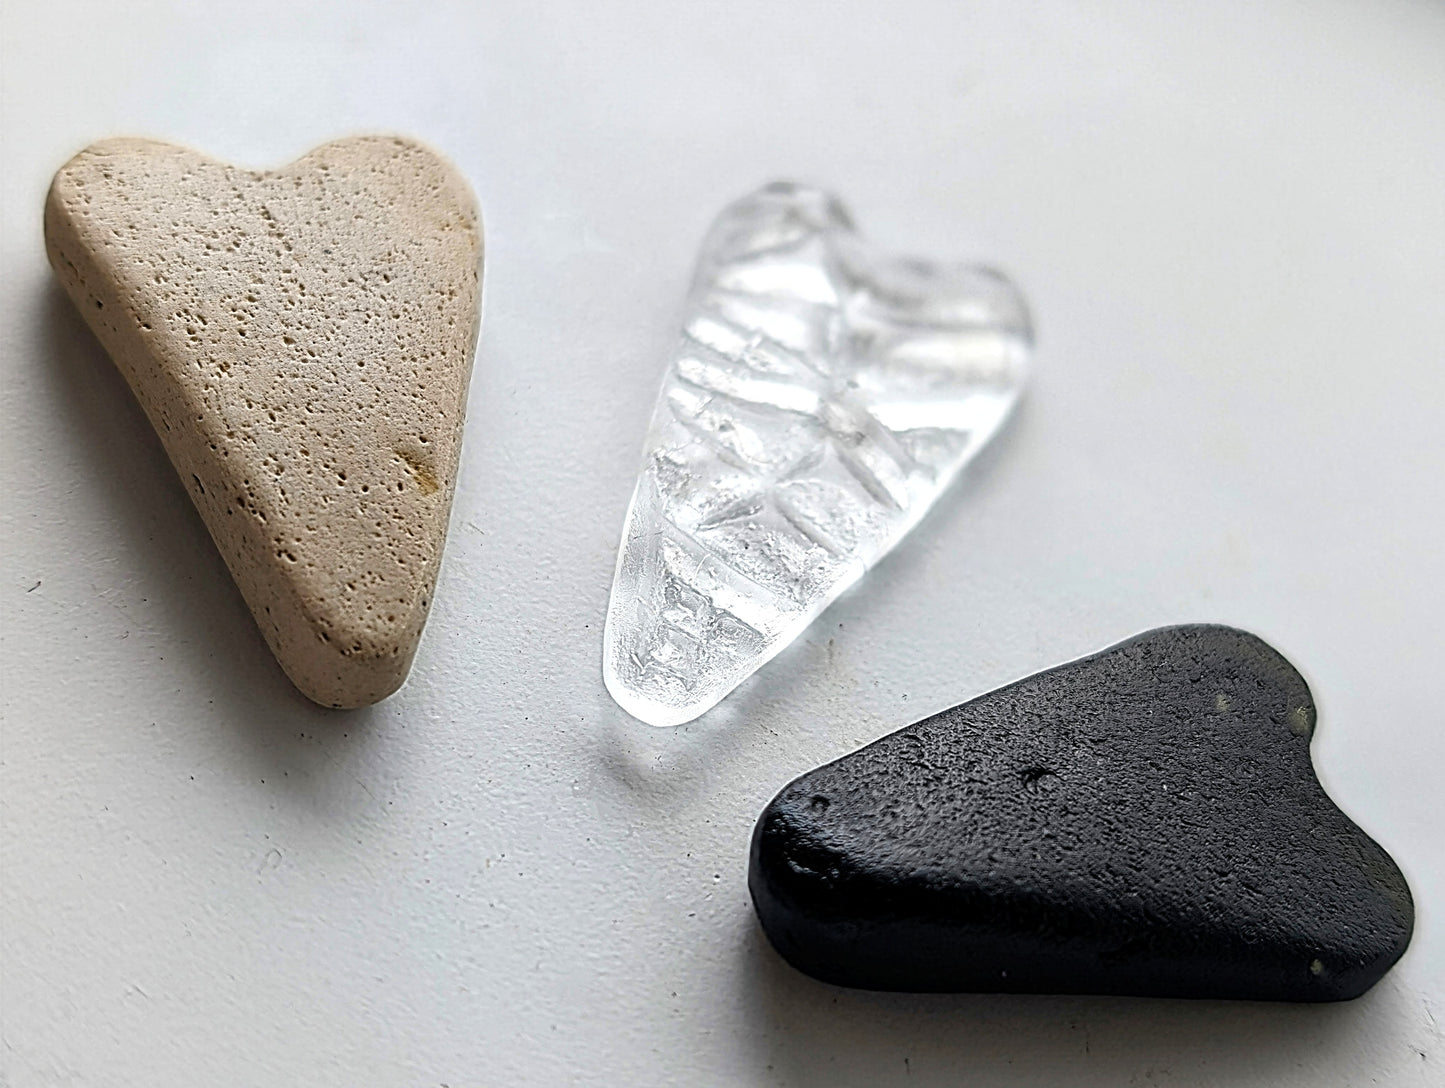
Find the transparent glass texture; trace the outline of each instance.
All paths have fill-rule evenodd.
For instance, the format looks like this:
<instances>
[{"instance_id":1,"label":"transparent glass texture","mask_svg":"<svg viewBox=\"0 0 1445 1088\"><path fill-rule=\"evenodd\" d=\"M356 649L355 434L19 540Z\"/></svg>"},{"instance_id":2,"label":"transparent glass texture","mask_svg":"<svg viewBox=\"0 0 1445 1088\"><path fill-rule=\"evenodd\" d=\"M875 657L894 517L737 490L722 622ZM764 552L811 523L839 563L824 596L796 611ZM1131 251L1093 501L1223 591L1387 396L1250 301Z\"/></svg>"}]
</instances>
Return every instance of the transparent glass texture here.
<instances>
[{"instance_id":1,"label":"transparent glass texture","mask_svg":"<svg viewBox=\"0 0 1445 1088\"><path fill-rule=\"evenodd\" d=\"M838 199L814 189L779 182L725 208L704 241L680 339L664 379L621 543L604 635L604 678L610 694L629 714L656 726L678 725L703 714L784 647L904 536L1000 425L1020 394L1031 355L1031 329L1025 302L1009 282L993 270L877 254L861 240Z\"/></svg>"}]
</instances>

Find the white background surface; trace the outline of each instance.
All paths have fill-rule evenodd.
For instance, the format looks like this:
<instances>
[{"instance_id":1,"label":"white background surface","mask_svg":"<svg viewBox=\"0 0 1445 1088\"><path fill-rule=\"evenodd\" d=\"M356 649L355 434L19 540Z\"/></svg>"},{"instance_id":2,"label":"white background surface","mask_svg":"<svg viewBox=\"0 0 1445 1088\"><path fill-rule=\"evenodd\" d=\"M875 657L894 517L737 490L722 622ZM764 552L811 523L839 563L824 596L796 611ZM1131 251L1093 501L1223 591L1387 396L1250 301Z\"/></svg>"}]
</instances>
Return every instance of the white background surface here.
<instances>
[{"instance_id":1,"label":"white background surface","mask_svg":"<svg viewBox=\"0 0 1445 1088\"><path fill-rule=\"evenodd\" d=\"M3 1040L0 1083L8 1085L1219 1085L1438 1084L1445 1080L1445 864L1440 681L1445 483L1445 5L1418 3L555 5L19 3L4 4L0 659L3 663ZM876 995L829 988L792 972L764 945L745 891L747 837L763 804L791 777L928 713L1159 623L1225 621L1262 633L1307 673L1322 711L1314 758L1335 799L1400 860L1419 904L1415 942L1398 968L1361 1001L1328 1007L1066 998ZM173 139L252 166L277 165L341 133L414 133L447 153L475 185L487 223L486 307L451 537L429 630L403 692L368 712L323 712L298 696L275 665L138 407L47 272L39 216L50 174L87 141L121 133ZM724 202L778 175L835 186L870 237L899 249L998 262L1030 295L1040 333L1036 384L1007 432L894 555L716 713L677 731L654 731L622 716L600 684L600 625L644 429L701 233Z\"/></svg>"}]
</instances>

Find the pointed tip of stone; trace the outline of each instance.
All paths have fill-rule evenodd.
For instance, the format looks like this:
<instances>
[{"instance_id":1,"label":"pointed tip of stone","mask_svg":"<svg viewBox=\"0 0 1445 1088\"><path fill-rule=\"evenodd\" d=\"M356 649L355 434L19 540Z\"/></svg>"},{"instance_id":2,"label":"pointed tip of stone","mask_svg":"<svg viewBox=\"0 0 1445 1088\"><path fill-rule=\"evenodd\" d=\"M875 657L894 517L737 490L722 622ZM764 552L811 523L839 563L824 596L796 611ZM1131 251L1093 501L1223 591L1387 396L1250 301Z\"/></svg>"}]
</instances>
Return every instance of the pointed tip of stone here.
<instances>
[{"instance_id":1,"label":"pointed tip of stone","mask_svg":"<svg viewBox=\"0 0 1445 1088\"><path fill-rule=\"evenodd\" d=\"M372 705L392 695L405 683L418 647L425 619L424 614L372 629L311 626L304 631L285 633L262 626L269 643L290 640L276 657L284 672L301 693L314 702L331 709L355 709Z\"/></svg>"}]
</instances>

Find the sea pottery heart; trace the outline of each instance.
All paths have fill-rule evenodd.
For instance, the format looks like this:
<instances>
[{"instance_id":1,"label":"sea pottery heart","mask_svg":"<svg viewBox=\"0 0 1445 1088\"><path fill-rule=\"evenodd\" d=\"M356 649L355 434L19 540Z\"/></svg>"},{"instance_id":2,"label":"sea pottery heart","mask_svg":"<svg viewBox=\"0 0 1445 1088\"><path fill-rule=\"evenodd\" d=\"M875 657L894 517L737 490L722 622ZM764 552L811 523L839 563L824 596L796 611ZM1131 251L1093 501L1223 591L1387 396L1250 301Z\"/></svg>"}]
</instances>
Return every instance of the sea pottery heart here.
<instances>
[{"instance_id":1,"label":"sea pottery heart","mask_svg":"<svg viewBox=\"0 0 1445 1088\"><path fill-rule=\"evenodd\" d=\"M320 704L342 708L371 704L395 691L407 676L433 596L457 471L467 388L479 323L482 240L478 209L466 182L439 156L405 138L363 137L330 142L276 172L251 172L170 144L119 138L92 144L64 166L53 180L44 212L49 260L70 296L127 380L161 439L279 663L301 691Z\"/></svg>"},{"instance_id":2,"label":"sea pottery heart","mask_svg":"<svg viewBox=\"0 0 1445 1088\"><path fill-rule=\"evenodd\" d=\"M911 529L1004 420L1024 385L1031 349L1031 328L1024 301L1005 279L988 269L882 256L863 243L838 200L817 190L780 182L725 208L704 243L681 335L664 378L623 535L604 635L604 679L613 697L630 714L659 727L680 724L705 712L783 648Z\"/></svg>"}]
</instances>

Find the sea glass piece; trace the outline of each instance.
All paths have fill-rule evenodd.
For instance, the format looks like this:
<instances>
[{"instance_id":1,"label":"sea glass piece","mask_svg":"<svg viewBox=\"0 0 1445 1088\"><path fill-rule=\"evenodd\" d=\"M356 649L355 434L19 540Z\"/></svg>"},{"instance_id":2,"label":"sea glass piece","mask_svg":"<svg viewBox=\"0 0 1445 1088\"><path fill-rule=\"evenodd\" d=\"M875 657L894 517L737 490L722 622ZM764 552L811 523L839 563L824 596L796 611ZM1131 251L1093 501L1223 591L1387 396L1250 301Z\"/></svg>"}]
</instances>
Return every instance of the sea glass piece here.
<instances>
[{"instance_id":1,"label":"sea glass piece","mask_svg":"<svg viewBox=\"0 0 1445 1088\"><path fill-rule=\"evenodd\" d=\"M657 727L682 724L704 713L782 649L908 532L1005 419L1025 382L1033 342L1027 308L1018 291L995 270L881 255L860 239L843 205L826 191L776 182L731 205L715 221L702 248L679 341L662 383L621 542L604 634L604 680L613 698L630 714Z\"/></svg>"}]
</instances>

